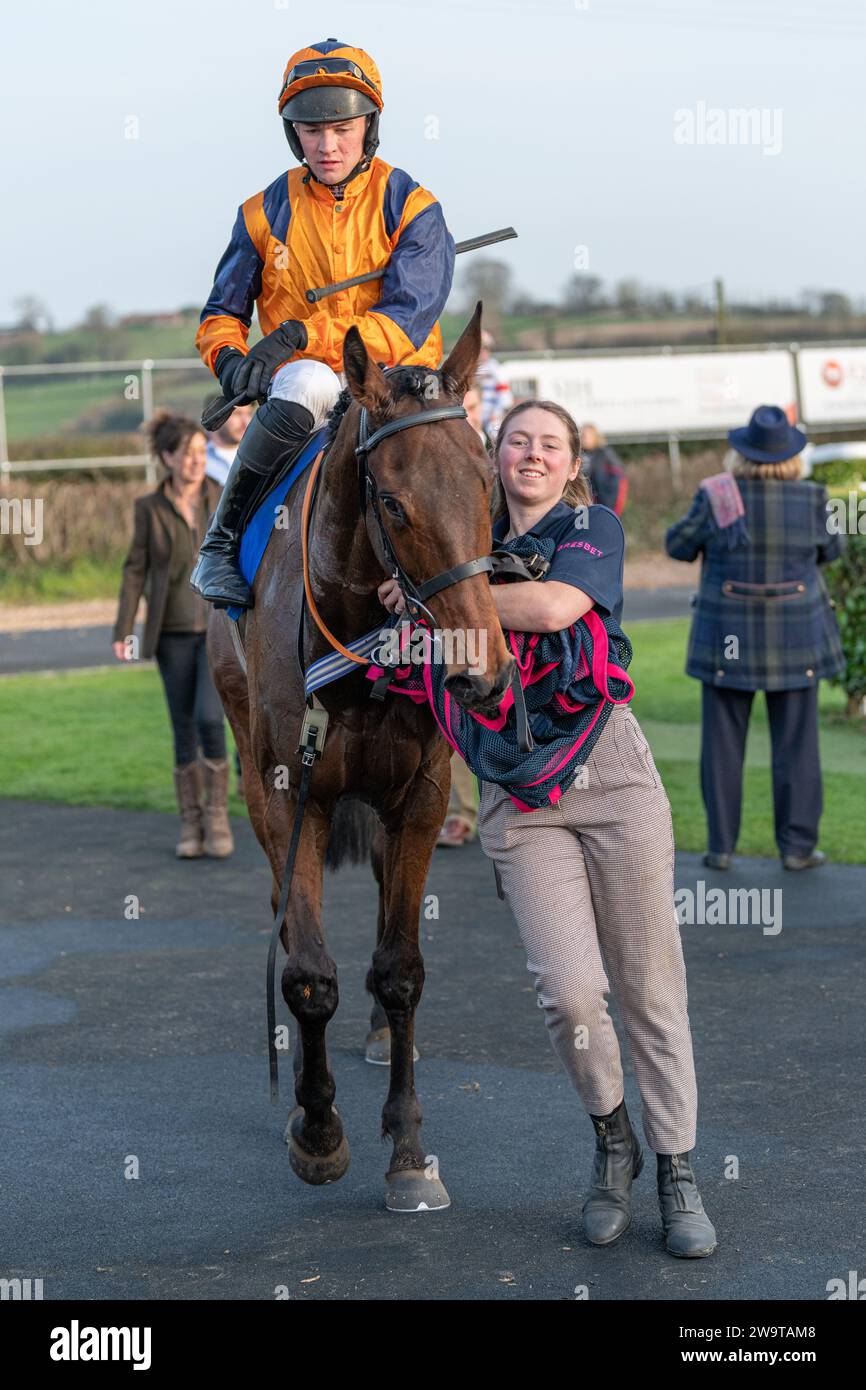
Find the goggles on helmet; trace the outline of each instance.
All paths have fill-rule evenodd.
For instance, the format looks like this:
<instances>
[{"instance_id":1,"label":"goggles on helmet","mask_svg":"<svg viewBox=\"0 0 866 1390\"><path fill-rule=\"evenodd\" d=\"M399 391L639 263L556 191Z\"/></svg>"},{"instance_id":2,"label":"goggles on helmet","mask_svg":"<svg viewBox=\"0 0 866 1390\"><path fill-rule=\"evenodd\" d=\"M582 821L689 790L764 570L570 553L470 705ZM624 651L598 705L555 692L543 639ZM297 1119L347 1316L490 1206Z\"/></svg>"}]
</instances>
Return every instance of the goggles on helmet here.
<instances>
[{"instance_id":1,"label":"goggles on helmet","mask_svg":"<svg viewBox=\"0 0 866 1390\"><path fill-rule=\"evenodd\" d=\"M330 58L324 57L313 60L306 60L295 65L287 75L279 95L280 99L289 86L297 80L323 72L329 74L348 74L364 82L379 96L378 89L375 84L363 71L357 63L345 58Z\"/></svg>"}]
</instances>

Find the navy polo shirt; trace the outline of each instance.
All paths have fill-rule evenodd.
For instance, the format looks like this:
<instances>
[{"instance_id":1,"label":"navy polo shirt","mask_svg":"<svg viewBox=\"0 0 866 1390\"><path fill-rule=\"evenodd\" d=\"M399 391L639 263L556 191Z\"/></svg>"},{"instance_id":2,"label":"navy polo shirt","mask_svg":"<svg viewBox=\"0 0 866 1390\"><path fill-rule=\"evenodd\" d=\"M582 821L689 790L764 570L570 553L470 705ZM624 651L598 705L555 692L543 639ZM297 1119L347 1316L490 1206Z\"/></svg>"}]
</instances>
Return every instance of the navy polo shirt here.
<instances>
[{"instance_id":1,"label":"navy polo shirt","mask_svg":"<svg viewBox=\"0 0 866 1390\"><path fill-rule=\"evenodd\" d=\"M549 537L554 539L556 547L545 579L571 584L592 598L597 608L620 622L622 616L625 539L621 521L611 509L599 504L574 508L561 500L525 533L538 538ZM509 519L507 512L493 524L493 541L501 541L508 530Z\"/></svg>"}]
</instances>

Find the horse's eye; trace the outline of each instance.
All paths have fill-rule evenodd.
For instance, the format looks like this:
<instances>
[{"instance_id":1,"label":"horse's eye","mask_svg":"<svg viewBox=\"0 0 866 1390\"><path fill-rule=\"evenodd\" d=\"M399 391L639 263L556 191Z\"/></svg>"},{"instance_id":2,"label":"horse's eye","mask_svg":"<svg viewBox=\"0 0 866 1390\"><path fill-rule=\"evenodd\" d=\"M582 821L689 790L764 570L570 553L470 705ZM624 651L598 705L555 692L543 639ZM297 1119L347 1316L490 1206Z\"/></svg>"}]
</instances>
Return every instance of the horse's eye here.
<instances>
[{"instance_id":1,"label":"horse's eye","mask_svg":"<svg viewBox=\"0 0 866 1390\"><path fill-rule=\"evenodd\" d=\"M385 494L382 498L382 502L387 511L392 515L400 519L404 518L403 510L399 502L393 497Z\"/></svg>"}]
</instances>

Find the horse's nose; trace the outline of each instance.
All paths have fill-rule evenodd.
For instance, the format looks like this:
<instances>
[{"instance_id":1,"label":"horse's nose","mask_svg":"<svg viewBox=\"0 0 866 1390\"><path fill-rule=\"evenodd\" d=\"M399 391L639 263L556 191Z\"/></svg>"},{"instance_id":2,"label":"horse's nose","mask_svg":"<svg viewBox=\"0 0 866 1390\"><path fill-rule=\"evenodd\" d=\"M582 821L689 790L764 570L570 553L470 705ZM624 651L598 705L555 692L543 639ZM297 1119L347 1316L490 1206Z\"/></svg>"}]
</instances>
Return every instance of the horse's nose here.
<instances>
[{"instance_id":1,"label":"horse's nose","mask_svg":"<svg viewBox=\"0 0 866 1390\"><path fill-rule=\"evenodd\" d=\"M466 671L446 677L445 686L449 693L461 706L470 711L493 714L510 682L511 662L493 679L487 676L472 674Z\"/></svg>"}]
</instances>

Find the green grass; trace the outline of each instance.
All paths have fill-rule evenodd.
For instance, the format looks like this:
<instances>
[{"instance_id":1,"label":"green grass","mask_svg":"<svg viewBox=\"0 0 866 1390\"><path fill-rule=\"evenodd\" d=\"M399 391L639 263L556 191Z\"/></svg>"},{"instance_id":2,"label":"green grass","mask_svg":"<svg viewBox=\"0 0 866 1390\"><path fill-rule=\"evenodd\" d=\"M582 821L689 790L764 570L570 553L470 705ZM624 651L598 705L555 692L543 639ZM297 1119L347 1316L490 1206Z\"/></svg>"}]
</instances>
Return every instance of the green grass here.
<instances>
[{"instance_id":1,"label":"green grass","mask_svg":"<svg viewBox=\"0 0 866 1390\"><path fill-rule=\"evenodd\" d=\"M0 568L0 604L18 605L107 598L116 598L119 591L122 560L122 555L115 562L97 561L84 556L64 565L34 564L5 572Z\"/></svg>"},{"instance_id":2,"label":"green grass","mask_svg":"<svg viewBox=\"0 0 866 1390\"><path fill-rule=\"evenodd\" d=\"M0 680L0 761L3 796L86 805L162 811L175 810L172 774L173 752L169 719L159 675L154 666L118 666L114 669L15 676ZM231 790L230 809L233 814L244 814L243 805Z\"/></svg>"},{"instance_id":3,"label":"green grass","mask_svg":"<svg viewBox=\"0 0 866 1390\"><path fill-rule=\"evenodd\" d=\"M174 809L170 728L159 675L153 666L119 667L102 671L13 676L0 680L0 762L3 796L164 811ZM648 738L672 804L678 848L697 852L705 848L705 817L699 789L700 685L683 674L688 619L633 624L630 633L636 652L630 671L636 686L634 708ZM844 694L821 683L821 741L825 802L820 844L834 861L866 863L862 823L863 787L866 776L866 727L844 720ZM746 763L743 825L738 849L743 854L776 856L773 833L767 721L763 695L755 699ZM242 804L233 796L232 813L242 814Z\"/></svg>"},{"instance_id":4,"label":"green grass","mask_svg":"<svg viewBox=\"0 0 866 1390\"><path fill-rule=\"evenodd\" d=\"M629 630L635 653L629 672L636 686L633 708L647 738L671 802L677 847L687 850L705 850L706 821L699 785L701 683L684 675L688 619L635 623ZM866 725L849 722L845 717L845 693L821 681L819 700L821 717L820 740L825 806L820 833L820 845L834 860L866 864L866 848L862 831L863 787L866 776ZM759 693L754 698L744 773L743 815L738 850L742 854L776 856L773 826L770 749L765 697Z\"/></svg>"},{"instance_id":5,"label":"green grass","mask_svg":"<svg viewBox=\"0 0 866 1390\"><path fill-rule=\"evenodd\" d=\"M67 376L11 377L6 380L5 391L8 440L14 457L16 444L75 429L80 417L91 412L123 410L128 419L127 429L134 430L141 419L141 405L137 402L126 402L123 395L125 375L119 371L97 375Z\"/></svg>"},{"instance_id":6,"label":"green grass","mask_svg":"<svg viewBox=\"0 0 866 1390\"><path fill-rule=\"evenodd\" d=\"M118 371L97 375L67 376L9 377L5 389L8 440L13 457L27 457L26 448L15 447L34 443L46 436L85 434L89 436L114 431L136 432L142 418L142 400L125 400L124 387L129 373ZM211 374L202 368L188 371L166 370L153 373L154 408L166 407L199 418L206 396L216 394L218 389Z\"/></svg>"}]
</instances>

